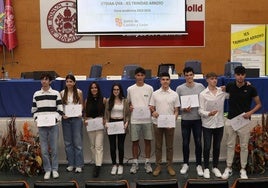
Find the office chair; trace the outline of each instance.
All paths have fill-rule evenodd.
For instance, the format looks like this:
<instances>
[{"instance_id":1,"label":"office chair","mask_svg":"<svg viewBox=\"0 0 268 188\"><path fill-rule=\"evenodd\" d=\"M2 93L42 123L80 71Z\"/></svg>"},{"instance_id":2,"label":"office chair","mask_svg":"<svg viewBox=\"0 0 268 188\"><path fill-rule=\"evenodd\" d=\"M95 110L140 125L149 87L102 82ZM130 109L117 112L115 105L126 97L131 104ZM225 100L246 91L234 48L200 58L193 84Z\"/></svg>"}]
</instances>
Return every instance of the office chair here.
<instances>
[{"instance_id":1,"label":"office chair","mask_svg":"<svg viewBox=\"0 0 268 188\"><path fill-rule=\"evenodd\" d=\"M234 77L234 69L238 66L242 66L242 63L240 62L227 62L226 64L225 62L224 72L224 76L231 78Z\"/></svg>"},{"instance_id":2,"label":"office chair","mask_svg":"<svg viewBox=\"0 0 268 188\"><path fill-rule=\"evenodd\" d=\"M185 67L189 67L193 68L194 73L197 74L202 74L202 70L201 65L202 64L201 61L197 60L189 60L185 62Z\"/></svg>"},{"instance_id":3,"label":"office chair","mask_svg":"<svg viewBox=\"0 0 268 188\"><path fill-rule=\"evenodd\" d=\"M21 79L33 79L34 78L33 73L34 72L21 72Z\"/></svg>"},{"instance_id":4,"label":"office chair","mask_svg":"<svg viewBox=\"0 0 268 188\"><path fill-rule=\"evenodd\" d=\"M27 182L25 181L0 181L0 188L2 187L5 188L29 188L29 186Z\"/></svg>"},{"instance_id":5,"label":"office chair","mask_svg":"<svg viewBox=\"0 0 268 188\"><path fill-rule=\"evenodd\" d=\"M61 181L38 181L34 183L34 188L79 188L79 187L78 183L74 180L70 181L63 181L65 182Z\"/></svg>"},{"instance_id":6,"label":"office chair","mask_svg":"<svg viewBox=\"0 0 268 188\"><path fill-rule=\"evenodd\" d=\"M134 79L135 77L135 70L140 66L136 64L127 64L129 65L125 65L123 71L122 78L129 79Z\"/></svg>"},{"instance_id":7,"label":"office chair","mask_svg":"<svg viewBox=\"0 0 268 188\"><path fill-rule=\"evenodd\" d=\"M257 178L241 179L236 179L236 180L232 186L230 187L233 188L257 188L268 187L268 178L266 177L262 178Z\"/></svg>"},{"instance_id":8,"label":"office chair","mask_svg":"<svg viewBox=\"0 0 268 188\"><path fill-rule=\"evenodd\" d=\"M85 188L103 188L101 187L110 188L128 188L130 187L128 181L126 180L106 180L108 181L104 180L103 181L101 180L95 180L90 181L87 181L85 184Z\"/></svg>"},{"instance_id":9,"label":"office chair","mask_svg":"<svg viewBox=\"0 0 268 188\"><path fill-rule=\"evenodd\" d=\"M136 188L161 188L165 187L172 188L178 188L178 181L175 179L165 179L161 180L137 180L136 183Z\"/></svg>"},{"instance_id":10,"label":"office chair","mask_svg":"<svg viewBox=\"0 0 268 188\"><path fill-rule=\"evenodd\" d=\"M229 185L228 180L215 179L211 180L197 179L188 179L184 186L184 188L229 188Z\"/></svg>"},{"instance_id":11,"label":"office chair","mask_svg":"<svg viewBox=\"0 0 268 188\"><path fill-rule=\"evenodd\" d=\"M170 66L172 70L172 74L176 73L175 66L175 64L171 64L167 63L168 64L162 64L158 65L158 69L157 76L160 77L160 74L164 72L168 72L167 73L169 72L169 68Z\"/></svg>"},{"instance_id":12,"label":"office chair","mask_svg":"<svg viewBox=\"0 0 268 188\"><path fill-rule=\"evenodd\" d=\"M102 74L102 65L98 64L94 64L96 65L92 65L90 71L89 78L100 78Z\"/></svg>"}]
</instances>

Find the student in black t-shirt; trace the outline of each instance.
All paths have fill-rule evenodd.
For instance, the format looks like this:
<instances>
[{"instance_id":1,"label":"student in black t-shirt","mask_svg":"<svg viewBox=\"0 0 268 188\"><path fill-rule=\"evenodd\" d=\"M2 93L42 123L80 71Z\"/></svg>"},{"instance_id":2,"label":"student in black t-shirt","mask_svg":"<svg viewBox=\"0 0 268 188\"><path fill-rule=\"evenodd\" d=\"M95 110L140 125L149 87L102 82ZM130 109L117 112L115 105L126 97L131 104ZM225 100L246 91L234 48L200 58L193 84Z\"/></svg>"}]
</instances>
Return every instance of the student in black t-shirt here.
<instances>
[{"instance_id":1,"label":"student in black t-shirt","mask_svg":"<svg viewBox=\"0 0 268 188\"><path fill-rule=\"evenodd\" d=\"M245 168L247 164L248 154L248 143L250 135L251 123L249 123L242 127L237 130L234 130L233 126L231 126L230 120L242 114L242 117L246 119L250 119L252 114L253 114L262 107L261 102L257 92L256 88L250 85L245 82L246 72L245 74L246 70L244 66L239 66L235 68L235 82L229 83L226 87L226 92L229 93L229 98L228 105L229 103L228 115L227 120L225 124L225 130L227 134L227 161L226 159L227 166L222 176L223 180L229 178L232 174L232 170L231 168L233 161L235 149L237 135L239 136L240 150L240 164L241 162L240 178L247 179L247 174ZM255 104L252 109L251 106L252 100L254 100Z\"/></svg>"}]
</instances>

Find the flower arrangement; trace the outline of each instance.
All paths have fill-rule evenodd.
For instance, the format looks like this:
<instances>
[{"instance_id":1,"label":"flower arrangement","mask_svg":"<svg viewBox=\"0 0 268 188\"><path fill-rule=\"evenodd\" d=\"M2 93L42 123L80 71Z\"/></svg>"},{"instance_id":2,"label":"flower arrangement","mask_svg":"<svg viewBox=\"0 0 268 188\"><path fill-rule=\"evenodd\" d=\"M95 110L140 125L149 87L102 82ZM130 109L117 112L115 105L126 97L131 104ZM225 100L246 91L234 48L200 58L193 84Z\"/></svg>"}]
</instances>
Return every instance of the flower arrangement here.
<instances>
[{"instance_id":1,"label":"flower arrangement","mask_svg":"<svg viewBox=\"0 0 268 188\"><path fill-rule=\"evenodd\" d=\"M248 147L248 160L247 167L246 169L248 173L256 173L263 174L266 170L268 167L268 116L266 113L266 118L264 114L262 114L262 125L258 124L251 130L249 142ZM239 143L237 143L235 149L235 153L233 167L235 169L239 169L241 168L240 163L240 147Z\"/></svg>"},{"instance_id":2,"label":"flower arrangement","mask_svg":"<svg viewBox=\"0 0 268 188\"><path fill-rule=\"evenodd\" d=\"M12 172L16 171L24 175L32 176L37 175L43 171L42 166L41 151L38 136L34 136L31 131L28 122L23 123L23 133L19 133L17 136L17 130L15 126L15 117L12 117L9 123L8 128L8 132L6 136L2 138L2 144L0 147L0 170L3 171L12 171Z\"/></svg>"}]
</instances>

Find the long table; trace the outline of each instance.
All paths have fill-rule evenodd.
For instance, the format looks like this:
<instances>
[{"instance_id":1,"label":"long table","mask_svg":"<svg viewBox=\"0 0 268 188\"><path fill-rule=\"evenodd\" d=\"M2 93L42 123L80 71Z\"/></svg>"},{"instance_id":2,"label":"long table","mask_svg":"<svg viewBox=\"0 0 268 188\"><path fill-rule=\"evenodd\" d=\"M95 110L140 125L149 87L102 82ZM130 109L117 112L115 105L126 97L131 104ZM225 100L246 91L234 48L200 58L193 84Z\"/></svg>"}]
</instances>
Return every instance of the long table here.
<instances>
[{"instance_id":1,"label":"long table","mask_svg":"<svg viewBox=\"0 0 268 188\"><path fill-rule=\"evenodd\" d=\"M24 79L13 79L9 80L4 80L0 81L0 117L9 117L13 115L20 117L32 117L31 111L32 101L32 97L35 91L40 90L41 86L40 80ZM83 92L85 98L86 98L88 91L89 84L94 81L98 83L100 86L103 96L109 97L113 83L119 82L122 86L125 94L128 87L135 83L135 80L130 79L118 80L94 79L88 79L86 80L77 81L77 85ZM263 108L258 112L268 112L268 80L267 76L262 78L250 78L248 79L257 89L263 104ZM54 80L51 85L53 89L60 91L64 89L65 84L65 80ZM160 87L160 82L158 78L154 78L150 79L146 79L145 82L150 85L156 90ZM185 83L185 78L180 78L171 81L170 87L175 90L178 85ZM219 77L218 82L218 86L224 85L229 82L234 80L227 78L223 77ZM205 79L197 79L196 82L201 82L204 86L208 86Z\"/></svg>"}]
</instances>

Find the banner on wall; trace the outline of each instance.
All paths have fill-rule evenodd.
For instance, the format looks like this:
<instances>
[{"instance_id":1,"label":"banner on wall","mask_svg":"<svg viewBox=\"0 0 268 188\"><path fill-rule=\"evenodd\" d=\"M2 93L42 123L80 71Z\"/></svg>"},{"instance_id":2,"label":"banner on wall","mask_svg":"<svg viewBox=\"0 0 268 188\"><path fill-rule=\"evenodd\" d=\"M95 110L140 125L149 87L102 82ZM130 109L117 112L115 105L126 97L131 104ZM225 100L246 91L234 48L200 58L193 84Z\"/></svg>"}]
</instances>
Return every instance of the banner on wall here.
<instances>
[{"instance_id":1,"label":"banner on wall","mask_svg":"<svg viewBox=\"0 0 268 188\"><path fill-rule=\"evenodd\" d=\"M145 46L151 47L155 46L156 47L162 47L166 46L175 47L183 47L187 46L200 47L204 47L205 45L204 29L205 23L205 0L186 0L186 15L187 35L165 36L137 36L139 37L133 36L100 36L98 41L99 43L99 47L147 47Z\"/></svg>"},{"instance_id":2,"label":"banner on wall","mask_svg":"<svg viewBox=\"0 0 268 188\"><path fill-rule=\"evenodd\" d=\"M75 35L76 25L76 0L40 0L40 13L41 35L41 48L95 48L95 36L79 36Z\"/></svg>"},{"instance_id":3,"label":"banner on wall","mask_svg":"<svg viewBox=\"0 0 268 188\"><path fill-rule=\"evenodd\" d=\"M260 76L266 75L265 74L265 46L266 30L266 26L262 24L263 25L257 24L232 24L231 27L231 61L236 62L240 62L247 68L258 68L260 71Z\"/></svg>"}]
</instances>

